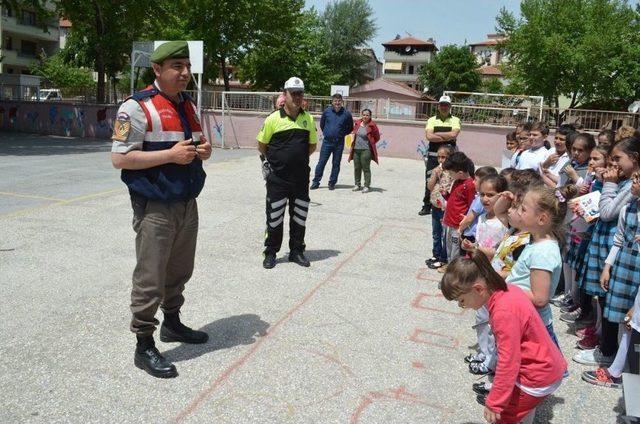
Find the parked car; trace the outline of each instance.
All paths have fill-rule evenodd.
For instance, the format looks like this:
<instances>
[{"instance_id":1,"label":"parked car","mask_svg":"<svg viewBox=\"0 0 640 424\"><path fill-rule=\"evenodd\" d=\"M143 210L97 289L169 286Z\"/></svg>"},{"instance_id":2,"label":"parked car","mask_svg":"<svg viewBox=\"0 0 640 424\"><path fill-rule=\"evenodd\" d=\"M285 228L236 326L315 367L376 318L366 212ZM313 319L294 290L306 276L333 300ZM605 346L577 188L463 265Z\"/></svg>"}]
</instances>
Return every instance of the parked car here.
<instances>
[{"instance_id":1,"label":"parked car","mask_svg":"<svg viewBox=\"0 0 640 424\"><path fill-rule=\"evenodd\" d=\"M33 95L30 100L33 101L57 101L62 100L62 96L60 90L55 88L51 89L39 89L39 99L37 94Z\"/></svg>"}]
</instances>

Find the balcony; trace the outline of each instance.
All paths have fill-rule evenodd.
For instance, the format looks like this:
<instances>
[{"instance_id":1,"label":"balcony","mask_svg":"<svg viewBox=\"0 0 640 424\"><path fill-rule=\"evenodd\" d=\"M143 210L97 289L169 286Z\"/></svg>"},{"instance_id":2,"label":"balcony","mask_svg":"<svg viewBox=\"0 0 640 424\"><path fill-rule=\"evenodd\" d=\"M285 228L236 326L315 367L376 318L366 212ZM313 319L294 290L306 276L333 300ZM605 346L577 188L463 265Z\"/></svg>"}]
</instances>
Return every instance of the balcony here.
<instances>
[{"instance_id":1,"label":"balcony","mask_svg":"<svg viewBox=\"0 0 640 424\"><path fill-rule=\"evenodd\" d=\"M0 51L3 58L2 63L4 67L8 66L12 66L29 67L37 60L35 56L31 55L24 54L15 50L10 50L4 49Z\"/></svg>"},{"instance_id":2,"label":"balcony","mask_svg":"<svg viewBox=\"0 0 640 424\"><path fill-rule=\"evenodd\" d=\"M396 62L412 63L420 64L430 62L431 58L431 52L419 52L413 55L403 55L390 51L385 51L383 55L385 61Z\"/></svg>"},{"instance_id":3,"label":"balcony","mask_svg":"<svg viewBox=\"0 0 640 424\"><path fill-rule=\"evenodd\" d=\"M27 39L33 39L50 42L59 42L59 30L58 26L50 25L47 27L49 32L47 33L38 27L30 25L19 23L15 17L10 17L2 16L2 21L1 28L3 32L7 32L21 36Z\"/></svg>"},{"instance_id":4,"label":"balcony","mask_svg":"<svg viewBox=\"0 0 640 424\"><path fill-rule=\"evenodd\" d=\"M383 76L383 77L390 80L402 82L416 82L418 79L418 74L412 74L414 75L408 74L386 73Z\"/></svg>"}]
</instances>

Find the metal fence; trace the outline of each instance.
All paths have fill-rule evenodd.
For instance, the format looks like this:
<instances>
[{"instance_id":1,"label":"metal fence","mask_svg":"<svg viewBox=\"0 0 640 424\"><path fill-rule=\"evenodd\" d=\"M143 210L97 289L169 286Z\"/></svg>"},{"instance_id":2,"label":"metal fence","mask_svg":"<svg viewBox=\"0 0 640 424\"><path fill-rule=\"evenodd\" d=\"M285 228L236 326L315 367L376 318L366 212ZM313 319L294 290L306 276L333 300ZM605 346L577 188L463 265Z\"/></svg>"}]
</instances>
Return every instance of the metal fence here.
<instances>
[{"instance_id":1,"label":"metal fence","mask_svg":"<svg viewBox=\"0 0 640 424\"><path fill-rule=\"evenodd\" d=\"M561 110L533 105L505 105L497 102L486 104L452 103L452 114L459 117L464 124L474 124L512 127L520 123L530 122L540 119L552 128L556 127L564 123L577 124L587 131L599 131L603 129L615 130L624 124L636 128L640 127L640 114L620 111L610 111L575 109ZM345 99L345 107L358 116L363 109L371 109L374 119L388 119L412 121L425 121L437 112L437 102L429 101L404 100L388 98L358 98L350 97ZM202 109L218 110L226 114L240 111L269 113L277 108L276 102L280 92L237 92L203 91L201 95ZM18 87L0 84L0 100L38 101L37 87ZM68 87L59 89L62 95L62 100L77 103L96 103L95 90L91 90ZM313 113L320 113L331 104L331 96L305 96L306 109ZM106 87L107 104L117 104L127 97L129 93L119 92L113 93L112 87ZM197 101L197 91L190 91L189 94Z\"/></svg>"},{"instance_id":2,"label":"metal fence","mask_svg":"<svg viewBox=\"0 0 640 424\"><path fill-rule=\"evenodd\" d=\"M547 123L550 127L556 127L562 124L576 124L585 130L590 131L599 131L606 129L616 130L623 125L628 125L637 128L640 126L640 114L620 111L608 111L580 109L570 109L560 110L556 108L544 108L542 120Z\"/></svg>"}]
</instances>

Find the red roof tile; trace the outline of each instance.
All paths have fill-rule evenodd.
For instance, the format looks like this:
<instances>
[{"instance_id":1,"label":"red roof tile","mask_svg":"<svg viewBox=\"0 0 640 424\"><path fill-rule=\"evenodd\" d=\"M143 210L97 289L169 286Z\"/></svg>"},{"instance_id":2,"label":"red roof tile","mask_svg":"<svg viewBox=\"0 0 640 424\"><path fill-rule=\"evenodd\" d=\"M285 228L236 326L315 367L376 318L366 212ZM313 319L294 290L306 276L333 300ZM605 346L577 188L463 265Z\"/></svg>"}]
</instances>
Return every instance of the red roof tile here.
<instances>
[{"instance_id":1,"label":"red roof tile","mask_svg":"<svg viewBox=\"0 0 640 424\"><path fill-rule=\"evenodd\" d=\"M494 76L501 76L503 75L501 71L498 67L494 66L480 66L482 67L478 68L478 72L483 75Z\"/></svg>"},{"instance_id":2,"label":"red roof tile","mask_svg":"<svg viewBox=\"0 0 640 424\"><path fill-rule=\"evenodd\" d=\"M435 43L431 41L426 41L422 40L412 37L404 37L406 38L395 39L381 44L385 46L412 45L419 46L435 46Z\"/></svg>"}]
</instances>

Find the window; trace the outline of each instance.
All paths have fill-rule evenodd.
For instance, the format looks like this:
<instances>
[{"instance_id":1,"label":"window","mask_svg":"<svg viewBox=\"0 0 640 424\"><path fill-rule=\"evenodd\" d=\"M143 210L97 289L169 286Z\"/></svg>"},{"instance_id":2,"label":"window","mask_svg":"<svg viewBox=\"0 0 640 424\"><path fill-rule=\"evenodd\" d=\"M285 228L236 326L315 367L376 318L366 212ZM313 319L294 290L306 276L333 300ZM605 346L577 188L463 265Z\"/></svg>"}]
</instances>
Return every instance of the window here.
<instances>
[{"instance_id":1,"label":"window","mask_svg":"<svg viewBox=\"0 0 640 424\"><path fill-rule=\"evenodd\" d=\"M3 43L2 48L6 50L13 50L12 41L12 37L8 36L5 36L3 40Z\"/></svg>"},{"instance_id":2,"label":"window","mask_svg":"<svg viewBox=\"0 0 640 424\"><path fill-rule=\"evenodd\" d=\"M414 73L414 67L413 65L409 65L408 68L408 74L413 75Z\"/></svg>"},{"instance_id":3,"label":"window","mask_svg":"<svg viewBox=\"0 0 640 424\"><path fill-rule=\"evenodd\" d=\"M22 40L21 45L21 49L20 54L21 56L32 57L36 57L37 45L35 42L33 42L25 40Z\"/></svg>"},{"instance_id":4,"label":"window","mask_svg":"<svg viewBox=\"0 0 640 424\"><path fill-rule=\"evenodd\" d=\"M22 12L22 16L20 20L20 23L24 25L35 26L37 26L37 21L35 12L31 11L23 10Z\"/></svg>"},{"instance_id":5,"label":"window","mask_svg":"<svg viewBox=\"0 0 640 424\"><path fill-rule=\"evenodd\" d=\"M13 10L9 7L8 6L2 8L2 16L9 17L13 17L14 15L14 14Z\"/></svg>"}]
</instances>

